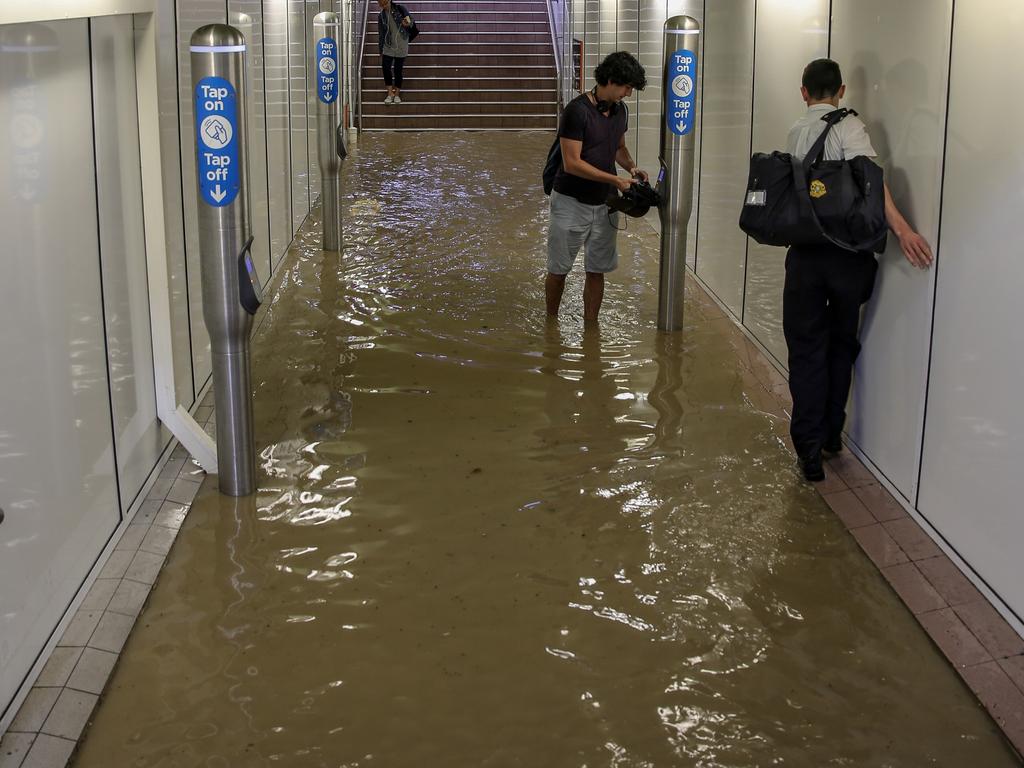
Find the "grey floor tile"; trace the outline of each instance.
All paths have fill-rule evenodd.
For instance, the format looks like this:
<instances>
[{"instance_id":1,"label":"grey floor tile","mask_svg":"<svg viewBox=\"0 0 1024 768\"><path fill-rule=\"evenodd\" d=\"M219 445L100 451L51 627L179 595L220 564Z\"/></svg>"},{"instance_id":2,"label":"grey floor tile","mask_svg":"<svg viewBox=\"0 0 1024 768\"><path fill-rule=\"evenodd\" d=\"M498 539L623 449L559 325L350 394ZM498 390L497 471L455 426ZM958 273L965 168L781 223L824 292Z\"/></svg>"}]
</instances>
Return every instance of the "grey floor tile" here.
<instances>
[{"instance_id":1,"label":"grey floor tile","mask_svg":"<svg viewBox=\"0 0 1024 768\"><path fill-rule=\"evenodd\" d=\"M172 451L171 458L181 458L188 459L190 455L185 447L179 443Z\"/></svg>"},{"instance_id":2,"label":"grey floor tile","mask_svg":"<svg viewBox=\"0 0 1024 768\"><path fill-rule=\"evenodd\" d=\"M182 504L171 502L165 502L155 519L153 524L157 525L177 529L181 527L190 508L190 505Z\"/></svg>"},{"instance_id":3,"label":"grey floor tile","mask_svg":"<svg viewBox=\"0 0 1024 768\"><path fill-rule=\"evenodd\" d=\"M111 554L100 573L99 578L104 579L118 579L122 578L133 557L133 553L129 551L119 550L115 549Z\"/></svg>"},{"instance_id":4,"label":"grey floor tile","mask_svg":"<svg viewBox=\"0 0 1024 768\"><path fill-rule=\"evenodd\" d=\"M19 768L65 768L76 745L75 741L44 734L40 734L34 742L26 759Z\"/></svg>"},{"instance_id":5,"label":"grey floor tile","mask_svg":"<svg viewBox=\"0 0 1024 768\"><path fill-rule=\"evenodd\" d=\"M148 584L153 584L158 576L164 561L164 556L148 552L140 551L134 557L131 564L125 574L125 578Z\"/></svg>"},{"instance_id":6,"label":"grey floor tile","mask_svg":"<svg viewBox=\"0 0 1024 768\"><path fill-rule=\"evenodd\" d=\"M154 483L147 495L147 499L163 500L166 496L172 485L172 479L168 478L158 478Z\"/></svg>"},{"instance_id":7,"label":"grey floor tile","mask_svg":"<svg viewBox=\"0 0 1024 768\"><path fill-rule=\"evenodd\" d=\"M168 553L178 533L177 529L154 525L147 533L140 546L140 550L164 556Z\"/></svg>"},{"instance_id":8,"label":"grey floor tile","mask_svg":"<svg viewBox=\"0 0 1024 768\"><path fill-rule=\"evenodd\" d=\"M183 465L185 464L186 459L185 457L169 458L159 474L159 478L164 479L172 479L176 478Z\"/></svg>"},{"instance_id":9,"label":"grey floor tile","mask_svg":"<svg viewBox=\"0 0 1024 768\"><path fill-rule=\"evenodd\" d=\"M133 524L128 525L123 535L116 546L116 550L122 550L135 551L139 548L150 527L150 523Z\"/></svg>"},{"instance_id":10,"label":"grey floor tile","mask_svg":"<svg viewBox=\"0 0 1024 768\"><path fill-rule=\"evenodd\" d=\"M82 647L59 647L54 648L42 671L34 684L41 687L62 687L66 684L82 653Z\"/></svg>"},{"instance_id":11,"label":"grey floor tile","mask_svg":"<svg viewBox=\"0 0 1024 768\"><path fill-rule=\"evenodd\" d=\"M188 478L179 477L174 483L167 495L167 500L183 504L191 504L197 493L200 486L200 482L196 482Z\"/></svg>"},{"instance_id":12,"label":"grey floor tile","mask_svg":"<svg viewBox=\"0 0 1024 768\"><path fill-rule=\"evenodd\" d=\"M35 738L35 734L25 733L15 733L9 732L0 739L0 768L20 768Z\"/></svg>"},{"instance_id":13,"label":"grey floor tile","mask_svg":"<svg viewBox=\"0 0 1024 768\"><path fill-rule=\"evenodd\" d=\"M95 581L83 601L79 607L80 610L94 611L98 610L101 611L105 609L117 586L119 579L109 579L103 578Z\"/></svg>"},{"instance_id":14,"label":"grey floor tile","mask_svg":"<svg viewBox=\"0 0 1024 768\"><path fill-rule=\"evenodd\" d=\"M75 741L79 738L98 699L96 695L66 688L61 693L42 729L43 733Z\"/></svg>"},{"instance_id":15,"label":"grey floor tile","mask_svg":"<svg viewBox=\"0 0 1024 768\"><path fill-rule=\"evenodd\" d=\"M135 621L134 617L109 611L104 613L89 643L89 647L114 653L120 652L128 636Z\"/></svg>"},{"instance_id":16,"label":"grey floor tile","mask_svg":"<svg viewBox=\"0 0 1024 768\"><path fill-rule=\"evenodd\" d=\"M116 653L90 648L86 648L66 685L70 688L94 694L101 694L113 668L118 658Z\"/></svg>"},{"instance_id":17,"label":"grey floor tile","mask_svg":"<svg viewBox=\"0 0 1024 768\"><path fill-rule=\"evenodd\" d=\"M160 509L163 503L163 499L146 499L140 506L132 520L133 524L151 523Z\"/></svg>"},{"instance_id":18,"label":"grey floor tile","mask_svg":"<svg viewBox=\"0 0 1024 768\"><path fill-rule=\"evenodd\" d=\"M107 608L111 612L137 617L150 593L152 585L125 579L119 585Z\"/></svg>"},{"instance_id":19,"label":"grey floor tile","mask_svg":"<svg viewBox=\"0 0 1024 768\"><path fill-rule=\"evenodd\" d=\"M49 715L62 689L58 688L50 688L34 687L30 691L9 728L9 732L38 732Z\"/></svg>"},{"instance_id":20,"label":"grey floor tile","mask_svg":"<svg viewBox=\"0 0 1024 768\"><path fill-rule=\"evenodd\" d=\"M78 610L58 644L60 646L86 646L100 619L103 611L88 611Z\"/></svg>"}]
</instances>

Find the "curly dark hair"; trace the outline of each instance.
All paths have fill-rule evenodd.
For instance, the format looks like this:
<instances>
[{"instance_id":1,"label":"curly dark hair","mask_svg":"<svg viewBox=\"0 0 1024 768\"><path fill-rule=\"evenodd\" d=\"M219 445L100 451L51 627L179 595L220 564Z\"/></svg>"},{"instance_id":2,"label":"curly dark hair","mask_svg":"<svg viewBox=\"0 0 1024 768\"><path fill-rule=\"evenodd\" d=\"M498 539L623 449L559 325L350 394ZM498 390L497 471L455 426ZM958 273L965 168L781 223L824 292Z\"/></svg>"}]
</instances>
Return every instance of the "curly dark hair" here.
<instances>
[{"instance_id":1,"label":"curly dark hair","mask_svg":"<svg viewBox=\"0 0 1024 768\"><path fill-rule=\"evenodd\" d=\"M619 51L610 54L597 66L594 72L594 76L597 83L602 86L612 83L620 85L628 85L637 90L643 90L647 83L644 68L633 55L626 51Z\"/></svg>"}]
</instances>

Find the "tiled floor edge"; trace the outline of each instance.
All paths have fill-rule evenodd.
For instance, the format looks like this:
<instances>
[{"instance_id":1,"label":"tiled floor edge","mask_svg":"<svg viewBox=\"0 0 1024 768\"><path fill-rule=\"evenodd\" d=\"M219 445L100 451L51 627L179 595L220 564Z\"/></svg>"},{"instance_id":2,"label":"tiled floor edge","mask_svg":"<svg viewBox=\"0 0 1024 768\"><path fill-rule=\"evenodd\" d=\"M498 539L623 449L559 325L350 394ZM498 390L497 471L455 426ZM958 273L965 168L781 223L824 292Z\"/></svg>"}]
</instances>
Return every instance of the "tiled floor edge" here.
<instances>
[{"instance_id":1,"label":"tiled floor edge","mask_svg":"<svg viewBox=\"0 0 1024 768\"><path fill-rule=\"evenodd\" d=\"M984 584L977 584L972 572L920 512L909 505L857 445L846 440L847 449L826 463L827 480L815 487L898 596L981 703L1019 755L1024 757L1024 632L1005 618L1006 607ZM685 272L705 300L717 306L730 321L734 331L747 339L763 363L785 377L774 357L688 266ZM775 381L760 381L786 413L791 405L786 390Z\"/></svg>"},{"instance_id":2,"label":"tiled floor edge","mask_svg":"<svg viewBox=\"0 0 1024 768\"><path fill-rule=\"evenodd\" d=\"M857 443L848 438L844 441L847 449L859 460L866 470L871 473L877 483L886 489L893 498L925 531L931 539L981 594L1000 614L1008 624L1020 637L1024 638L1024 622L1017 618L1001 598L975 573L973 569L945 539L926 516L909 502L878 468Z\"/></svg>"},{"instance_id":3,"label":"tiled floor edge","mask_svg":"<svg viewBox=\"0 0 1024 768\"><path fill-rule=\"evenodd\" d=\"M35 681L22 695L16 713L0 736L0 765L17 768L31 759L36 764L60 768L68 763L117 661L123 646L152 589L167 554L206 474L173 439L141 493L134 512L120 524L54 635L32 672ZM208 382L192 411L197 421L212 431L212 395Z\"/></svg>"}]
</instances>

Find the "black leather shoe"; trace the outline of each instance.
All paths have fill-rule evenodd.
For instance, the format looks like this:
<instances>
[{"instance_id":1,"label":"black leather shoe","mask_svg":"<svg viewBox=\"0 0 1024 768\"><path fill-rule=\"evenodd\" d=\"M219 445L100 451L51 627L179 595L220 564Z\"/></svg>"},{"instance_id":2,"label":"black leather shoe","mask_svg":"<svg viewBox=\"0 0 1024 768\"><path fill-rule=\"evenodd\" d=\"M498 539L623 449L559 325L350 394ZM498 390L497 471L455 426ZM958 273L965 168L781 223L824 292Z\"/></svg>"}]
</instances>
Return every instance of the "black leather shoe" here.
<instances>
[{"instance_id":1,"label":"black leather shoe","mask_svg":"<svg viewBox=\"0 0 1024 768\"><path fill-rule=\"evenodd\" d=\"M808 457L801 457L799 461L802 471L806 480L810 482L819 482L825 480L825 473L823 469L822 460L820 452L818 452Z\"/></svg>"},{"instance_id":2,"label":"black leather shoe","mask_svg":"<svg viewBox=\"0 0 1024 768\"><path fill-rule=\"evenodd\" d=\"M843 449L843 444L840 436L827 438L823 446L824 451L831 454L839 454Z\"/></svg>"}]
</instances>

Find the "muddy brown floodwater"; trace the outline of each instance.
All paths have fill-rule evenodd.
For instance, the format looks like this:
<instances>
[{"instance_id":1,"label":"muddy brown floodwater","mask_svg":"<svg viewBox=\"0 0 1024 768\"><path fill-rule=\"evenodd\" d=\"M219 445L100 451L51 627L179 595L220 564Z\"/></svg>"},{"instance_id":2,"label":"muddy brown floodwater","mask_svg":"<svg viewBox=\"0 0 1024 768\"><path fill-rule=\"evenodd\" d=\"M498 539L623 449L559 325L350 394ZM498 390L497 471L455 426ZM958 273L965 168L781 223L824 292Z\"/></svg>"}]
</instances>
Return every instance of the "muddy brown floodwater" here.
<instances>
[{"instance_id":1,"label":"muddy brown floodwater","mask_svg":"<svg viewBox=\"0 0 1024 768\"><path fill-rule=\"evenodd\" d=\"M785 440L785 418L740 360L730 323L690 286L683 334L656 334L658 235L636 219L620 237L621 267L609 279L600 328L583 330L580 278L570 277L560 323L545 322L542 291L546 205L538 176L551 134L365 134L345 166L345 256L320 252L316 215L307 222L287 257L253 341L259 491L253 499L229 500L207 479L130 639L75 763L79 768L135 766L305 766L406 768L640 766L1016 766L1001 734L816 492L800 482Z\"/></svg>"}]
</instances>

